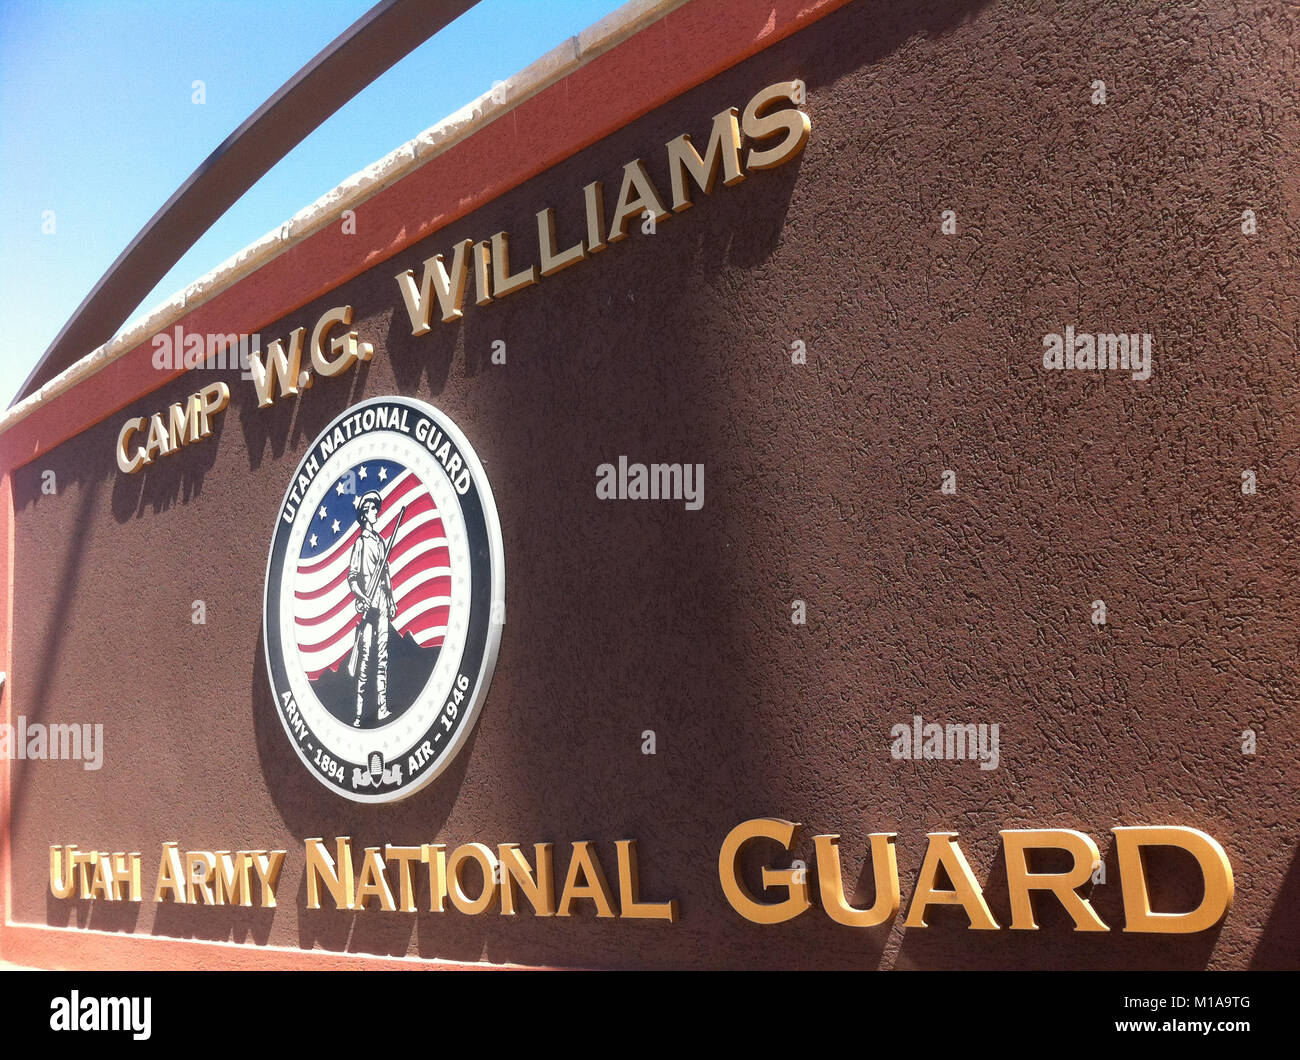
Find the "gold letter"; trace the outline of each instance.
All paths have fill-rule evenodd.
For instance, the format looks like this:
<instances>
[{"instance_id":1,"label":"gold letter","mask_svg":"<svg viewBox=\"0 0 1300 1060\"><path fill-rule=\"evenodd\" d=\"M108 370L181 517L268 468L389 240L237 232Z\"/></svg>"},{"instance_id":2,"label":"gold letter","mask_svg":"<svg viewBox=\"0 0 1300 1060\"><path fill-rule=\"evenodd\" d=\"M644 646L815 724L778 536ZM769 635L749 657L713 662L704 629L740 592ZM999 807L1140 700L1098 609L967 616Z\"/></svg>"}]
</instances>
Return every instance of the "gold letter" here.
<instances>
[{"instance_id":1,"label":"gold letter","mask_svg":"<svg viewBox=\"0 0 1300 1060\"><path fill-rule=\"evenodd\" d=\"M147 439L143 452L144 463L152 463L158 456L170 454L173 447L169 439L161 414L156 412L150 419Z\"/></svg>"},{"instance_id":2,"label":"gold letter","mask_svg":"<svg viewBox=\"0 0 1300 1060\"><path fill-rule=\"evenodd\" d=\"M596 905L597 917L611 918L615 916L612 906L612 895L602 867L592 848L593 844L589 841L580 841L573 844L573 853L556 914L561 917L572 916L572 903L579 899L590 899ZM585 882L578 884L579 874Z\"/></svg>"},{"instance_id":3,"label":"gold letter","mask_svg":"<svg viewBox=\"0 0 1300 1060\"><path fill-rule=\"evenodd\" d=\"M109 890L106 868L109 862L109 854L101 853L94 862L94 869L89 889L89 895L92 899L102 897L110 901L112 897Z\"/></svg>"},{"instance_id":4,"label":"gold letter","mask_svg":"<svg viewBox=\"0 0 1300 1060\"><path fill-rule=\"evenodd\" d=\"M656 223L671 216L664 206L642 160L636 159L624 165L625 171L613 219L610 224L608 240L611 244L627 237L627 224L650 209ZM634 188L637 194L635 198L628 198Z\"/></svg>"},{"instance_id":5,"label":"gold letter","mask_svg":"<svg viewBox=\"0 0 1300 1060\"><path fill-rule=\"evenodd\" d=\"M252 866L248 853L240 851L235 859L229 851L217 851L214 871L213 892L217 904L251 907L251 880L250 873Z\"/></svg>"},{"instance_id":6,"label":"gold letter","mask_svg":"<svg viewBox=\"0 0 1300 1060\"><path fill-rule=\"evenodd\" d=\"M448 275L441 254L433 255L424 262L420 287L416 287L411 269L396 276L412 326L413 337L429 332L433 293L436 287L437 299L443 312L442 321L449 322L460 319L468 269L467 253L473 244L473 240L463 240L455 246L452 267L452 276Z\"/></svg>"},{"instance_id":7,"label":"gold letter","mask_svg":"<svg viewBox=\"0 0 1300 1060\"><path fill-rule=\"evenodd\" d=\"M224 410L228 405L230 394L228 385L223 382L216 382L203 388L199 393L202 403L200 437L205 438L211 435L212 431L211 422L211 417Z\"/></svg>"},{"instance_id":8,"label":"gold letter","mask_svg":"<svg viewBox=\"0 0 1300 1060\"><path fill-rule=\"evenodd\" d=\"M289 342L289 354L285 354L281 340L277 339L270 343L265 354L272 371L268 371L261 350L250 354L249 363L260 408L269 406L274 402L277 381L283 394L289 397L298 394L301 375L300 367L304 328L298 327L291 332ZM303 385L310 386L310 375Z\"/></svg>"},{"instance_id":9,"label":"gold letter","mask_svg":"<svg viewBox=\"0 0 1300 1060\"><path fill-rule=\"evenodd\" d=\"M331 309L319 319L313 331L311 342L311 359L316 370L321 376L332 377L343 372L359 359L368 359L365 349L366 344L360 344L358 334L350 330L345 336L333 338L329 343L330 352L335 356L332 360L326 357L323 346L324 338L335 325L351 325L353 308L349 305Z\"/></svg>"},{"instance_id":10,"label":"gold letter","mask_svg":"<svg viewBox=\"0 0 1300 1060\"><path fill-rule=\"evenodd\" d=\"M212 888L209 883L215 869L215 857L208 851L191 851L186 853L185 865L186 901L190 904L199 904L196 896L196 892L204 898L204 904L216 905Z\"/></svg>"},{"instance_id":11,"label":"gold letter","mask_svg":"<svg viewBox=\"0 0 1300 1060\"><path fill-rule=\"evenodd\" d=\"M373 897L378 898L381 910L390 912L395 911L396 907L384 870L385 864L378 847L365 848L363 864L355 892L352 908L360 911L365 909L366 899Z\"/></svg>"},{"instance_id":12,"label":"gold letter","mask_svg":"<svg viewBox=\"0 0 1300 1060\"><path fill-rule=\"evenodd\" d=\"M144 418L139 417L126 420L119 434L116 453L118 466L123 473L132 474L138 471L144 463L144 455L138 448L133 456L127 456L126 447L129 440L135 433L143 429L146 422Z\"/></svg>"},{"instance_id":13,"label":"gold letter","mask_svg":"<svg viewBox=\"0 0 1300 1060\"><path fill-rule=\"evenodd\" d=\"M178 844L174 842L164 842L161 854L158 878L155 890L154 902L164 901L164 892L168 892L171 900L182 904L186 903L184 875L178 851Z\"/></svg>"},{"instance_id":14,"label":"gold letter","mask_svg":"<svg viewBox=\"0 0 1300 1060\"><path fill-rule=\"evenodd\" d=\"M84 899L91 898L90 888L91 874L86 866L94 866L98 860L98 852L82 852L74 850L71 856L71 864L79 879L80 885L79 896Z\"/></svg>"},{"instance_id":15,"label":"gold letter","mask_svg":"<svg viewBox=\"0 0 1300 1060\"><path fill-rule=\"evenodd\" d=\"M353 880L353 867L349 837L337 837L336 844L338 859L337 866L319 838L306 839L306 870L309 909L320 909L320 883L324 882L338 909L352 908L354 891Z\"/></svg>"},{"instance_id":16,"label":"gold letter","mask_svg":"<svg viewBox=\"0 0 1300 1060\"><path fill-rule=\"evenodd\" d=\"M1233 873L1225 852L1218 842L1206 833L1187 827L1168 826L1164 827L1114 827L1125 911L1125 932L1170 933L1191 933L1206 930L1219 922L1231 906L1234 894ZM1152 913L1141 851L1142 846L1169 846L1178 847L1192 854L1199 864L1204 883L1204 893L1200 906L1188 913Z\"/></svg>"},{"instance_id":17,"label":"gold letter","mask_svg":"<svg viewBox=\"0 0 1300 1060\"><path fill-rule=\"evenodd\" d=\"M962 905L974 930L997 930L999 926L991 915L980 888L956 840L957 833L929 833L929 844L905 924L908 928L928 926L923 919L928 904ZM954 886L954 890L937 890L935 886L937 871L942 864Z\"/></svg>"},{"instance_id":18,"label":"gold letter","mask_svg":"<svg viewBox=\"0 0 1300 1060\"><path fill-rule=\"evenodd\" d=\"M801 825L781 819L759 818L744 822L732 830L723 842L719 856L719 874L724 893L732 907L749 921L761 924L776 924L792 919L807 911L810 906L809 891L805 877L796 879L797 869L773 870L765 866L762 870L762 887L784 886L788 892L788 897L778 903L760 903L746 888L741 878L739 860L742 849L750 839L766 838L775 840L788 852L793 846Z\"/></svg>"},{"instance_id":19,"label":"gold letter","mask_svg":"<svg viewBox=\"0 0 1300 1060\"><path fill-rule=\"evenodd\" d=\"M692 205L686 178L687 172L706 194L712 194L720 166L725 174L723 185L731 186L743 180L745 176L741 168L741 142L736 108L729 108L715 116L705 158L701 158L695 149L689 134L682 134L667 144L669 166L672 188L672 209L676 212L684 211Z\"/></svg>"},{"instance_id":20,"label":"gold letter","mask_svg":"<svg viewBox=\"0 0 1300 1060\"><path fill-rule=\"evenodd\" d=\"M129 901L137 902L141 901L141 856L138 852L128 853L114 853L105 857L108 862L108 875L110 891L109 897L114 900L123 900L123 886L128 885Z\"/></svg>"},{"instance_id":21,"label":"gold letter","mask_svg":"<svg viewBox=\"0 0 1300 1060\"><path fill-rule=\"evenodd\" d=\"M70 859L76 850L76 844L65 847L55 845L50 847L50 889L55 898L66 899L72 897L75 887L75 876Z\"/></svg>"},{"instance_id":22,"label":"gold letter","mask_svg":"<svg viewBox=\"0 0 1300 1060\"><path fill-rule=\"evenodd\" d=\"M476 304L480 306L490 304L493 300L491 286L491 256L489 244L484 241L474 244L474 261L476 292L477 290Z\"/></svg>"},{"instance_id":23,"label":"gold letter","mask_svg":"<svg viewBox=\"0 0 1300 1060\"><path fill-rule=\"evenodd\" d=\"M603 182L595 181L584 187L584 195L587 229L587 237L586 241L588 253L596 253L606 248L603 224Z\"/></svg>"},{"instance_id":24,"label":"gold letter","mask_svg":"<svg viewBox=\"0 0 1300 1060\"><path fill-rule=\"evenodd\" d=\"M509 254L509 233L502 231L494 235L491 240L492 284L494 296L498 299L537 283L537 269L534 265L513 275L509 274L510 265Z\"/></svg>"},{"instance_id":25,"label":"gold letter","mask_svg":"<svg viewBox=\"0 0 1300 1060\"><path fill-rule=\"evenodd\" d=\"M506 843L499 846L500 863L504 870L501 875L501 915L515 915L515 889L518 884L537 916L554 916L556 908L553 863L553 843L535 843L536 877L516 844Z\"/></svg>"},{"instance_id":26,"label":"gold letter","mask_svg":"<svg viewBox=\"0 0 1300 1060\"><path fill-rule=\"evenodd\" d=\"M422 861L424 856L423 848L416 846L395 846L387 845L385 849L385 858L396 860L399 886L400 909L404 912L415 912L414 887L411 863Z\"/></svg>"},{"instance_id":27,"label":"gold letter","mask_svg":"<svg viewBox=\"0 0 1300 1060\"><path fill-rule=\"evenodd\" d=\"M200 432L205 419L202 398L198 393L189 397L184 404L176 403L170 406L168 432L175 448L188 443L197 442L201 436Z\"/></svg>"},{"instance_id":28,"label":"gold letter","mask_svg":"<svg viewBox=\"0 0 1300 1060\"><path fill-rule=\"evenodd\" d=\"M548 208L537 213L541 268L541 277L548 277L586 258L586 249L582 240L560 252L556 252L556 239L554 209Z\"/></svg>"},{"instance_id":29,"label":"gold letter","mask_svg":"<svg viewBox=\"0 0 1300 1060\"><path fill-rule=\"evenodd\" d=\"M1067 829L1001 830L1007 874L1007 883L1012 913L1011 930L1037 930L1029 891L1034 889L1052 891L1075 922L1075 931L1109 931L1088 901L1077 893L1077 888L1089 881L1101 859L1095 843L1084 833ZM1068 872L1055 874L1030 874L1028 865L1027 851L1040 848L1063 849L1071 854L1074 864Z\"/></svg>"},{"instance_id":30,"label":"gold letter","mask_svg":"<svg viewBox=\"0 0 1300 1060\"><path fill-rule=\"evenodd\" d=\"M251 852L253 863L258 875L261 894L261 907L272 908L277 906L275 891L278 883L278 878L287 851L277 850L268 852L258 851ZM351 862L350 855L347 862L349 879L351 875Z\"/></svg>"},{"instance_id":31,"label":"gold letter","mask_svg":"<svg viewBox=\"0 0 1300 1060\"><path fill-rule=\"evenodd\" d=\"M497 898L496 859L491 849L480 843L469 843L458 846L447 861L447 878L452 904L460 911L468 915L475 915L485 912L492 907ZM461 878L461 872L464 865L469 859L479 863L483 880L483 889L477 899L471 899L464 894Z\"/></svg>"},{"instance_id":32,"label":"gold letter","mask_svg":"<svg viewBox=\"0 0 1300 1060\"><path fill-rule=\"evenodd\" d=\"M642 903L638 901L639 889L638 866L635 840L616 841L620 887L620 916L625 919L662 919L675 924L678 913L677 899L673 899L666 903Z\"/></svg>"},{"instance_id":33,"label":"gold letter","mask_svg":"<svg viewBox=\"0 0 1300 1060\"><path fill-rule=\"evenodd\" d=\"M430 867L429 887L430 891L430 912L443 912L447 894L446 885L446 859L445 846L441 844L422 844L422 858Z\"/></svg>"},{"instance_id":34,"label":"gold letter","mask_svg":"<svg viewBox=\"0 0 1300 1060\"><path fill-rule=\"evenodd\" d=\"M873 927L884 923L897 913L900 903L899 885L894 842L895 833L870 834L875 890L875 901L870 909L862 910L851 907L844 895L837 834L814 836L814 844L821 903L825 912L834 922L851 927Z\"/></svg>"},{"instance_id":35,"label":"gold letter","mask_svg":"<svg viewBox=\"0 0 1300 1060\"><path fill-rule=\"evenodd\" d=\"M782 109L766 116L761 114L770 104L783 99L795 102L795 82L784 82L771 85L763 89L752 98L744 110L742 125L745 135L752 140L764 140L783 130L787 133L784 140L776 146L765 150L750 149L747 159L747 168L760 170L774 168L787 161L803 149L810 133L811 125L809 117L795 107Z\"/></svg>"}]
</instances>

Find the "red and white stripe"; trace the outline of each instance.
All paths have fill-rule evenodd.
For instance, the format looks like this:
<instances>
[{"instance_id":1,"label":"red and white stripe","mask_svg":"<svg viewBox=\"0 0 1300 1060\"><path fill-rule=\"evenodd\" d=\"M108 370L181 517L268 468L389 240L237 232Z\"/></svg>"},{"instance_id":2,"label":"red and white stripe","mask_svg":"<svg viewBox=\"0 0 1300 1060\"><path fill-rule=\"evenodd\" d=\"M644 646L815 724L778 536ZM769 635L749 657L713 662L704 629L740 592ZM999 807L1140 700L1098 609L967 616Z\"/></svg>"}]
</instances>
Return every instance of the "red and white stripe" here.
<instances>
[{"instance_id":1,"label":"red and white stripe","mask_svg":"<svg viewBox=\"0 0 1300 1060\"><path fill-rule=\"evenodd\" d=\"M399 635L409 632L421 647L440 645L445 635L451 600L451 570L445 532L433 498L415 475L406 470L380 491L384 502L375 528L386 545L400 509L407 508L389 557L388 564L397 612L393 623ZM358 523L326 552L306 561L299 560L294 579L294 607L296 638L302 664L310 681L336 667L350 655L361 618L354 605L355 597L348 583L352 547L361 534Z\"/></svg>"}]
</instances>

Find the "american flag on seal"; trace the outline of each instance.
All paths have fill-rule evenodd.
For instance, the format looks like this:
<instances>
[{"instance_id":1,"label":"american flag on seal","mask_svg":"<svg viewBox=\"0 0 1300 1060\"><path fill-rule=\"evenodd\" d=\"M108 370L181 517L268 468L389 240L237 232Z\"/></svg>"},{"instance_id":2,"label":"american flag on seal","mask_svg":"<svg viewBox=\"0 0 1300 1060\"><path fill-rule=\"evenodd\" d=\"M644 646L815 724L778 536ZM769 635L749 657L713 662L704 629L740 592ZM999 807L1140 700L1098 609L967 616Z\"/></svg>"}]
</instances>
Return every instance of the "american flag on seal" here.
<instances>
[{"instance_id":1,"label":"american flag on seal","mask_svg":"<svg viewBox=\"0 0 1300 1060\"><path fill-rule=\"evenodd\" d=\"M434 500L418 477L398 462L385 459L361 463L339 477L311 518L293 581L296 642L303 667L312 682L348 659L362 616L357 612L348 582L350 553L362 529L355 518L358 498L371 489L379 492L384 501L375 529L387 545L400 510L406 510L388 560L396 612L393 625L398 636L407 634L422 648L442 645L451 604L450 558L443 525Z\"/></svg>"}]
</instances>

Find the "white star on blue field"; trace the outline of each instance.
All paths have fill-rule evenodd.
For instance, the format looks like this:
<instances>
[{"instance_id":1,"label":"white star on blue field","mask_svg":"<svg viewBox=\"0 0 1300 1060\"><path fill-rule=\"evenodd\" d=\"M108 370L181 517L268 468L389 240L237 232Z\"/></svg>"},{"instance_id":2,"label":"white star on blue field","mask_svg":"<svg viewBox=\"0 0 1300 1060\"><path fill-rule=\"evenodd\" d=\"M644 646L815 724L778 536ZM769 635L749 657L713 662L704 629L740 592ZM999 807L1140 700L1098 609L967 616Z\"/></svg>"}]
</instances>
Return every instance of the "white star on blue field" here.
<instances>
[{"instance_id":1,"label":"white star on blue field","mask_svg":"<svg viewBox=\"0 0 1300 1060\"><path fill-rule=\"evenodd\" d=\"M301 560L310 560L330 550L340 538L350 533L357 525L356 508L361 496L372 490L382 493L386 486L407 469L395 460L368 460L353 466L332 483L319 507L314 513L300 556Z\"/></svg>"}]
</instances>

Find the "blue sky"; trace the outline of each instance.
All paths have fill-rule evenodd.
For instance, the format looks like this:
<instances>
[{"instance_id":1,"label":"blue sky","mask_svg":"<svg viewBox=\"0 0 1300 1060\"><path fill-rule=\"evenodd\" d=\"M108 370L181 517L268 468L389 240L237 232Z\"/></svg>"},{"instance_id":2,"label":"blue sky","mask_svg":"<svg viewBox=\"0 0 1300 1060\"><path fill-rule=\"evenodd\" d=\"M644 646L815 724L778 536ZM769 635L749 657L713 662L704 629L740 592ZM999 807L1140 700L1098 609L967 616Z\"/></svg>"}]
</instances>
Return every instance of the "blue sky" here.
<instances>
[{"instance_id":1,"label":"blue sky","mask_svg":"<svg viewBox=\"0 0 1300 1060\"><path fill-rule=\"evenodd\" d=\"M367 0L0 0L0 294L4 308L6 339L0 353L0 408L5 407L71 313L143 225L213 149L304 64L373 5ZM131 316L139 316L355 173L623 4L621 0L484 0L390 70L295 148L207 232ZM204 81L205 103L193 103L195 80ZM45 233L46 211L53 211L53 234Z\"/></svg>"}]
</instances>

